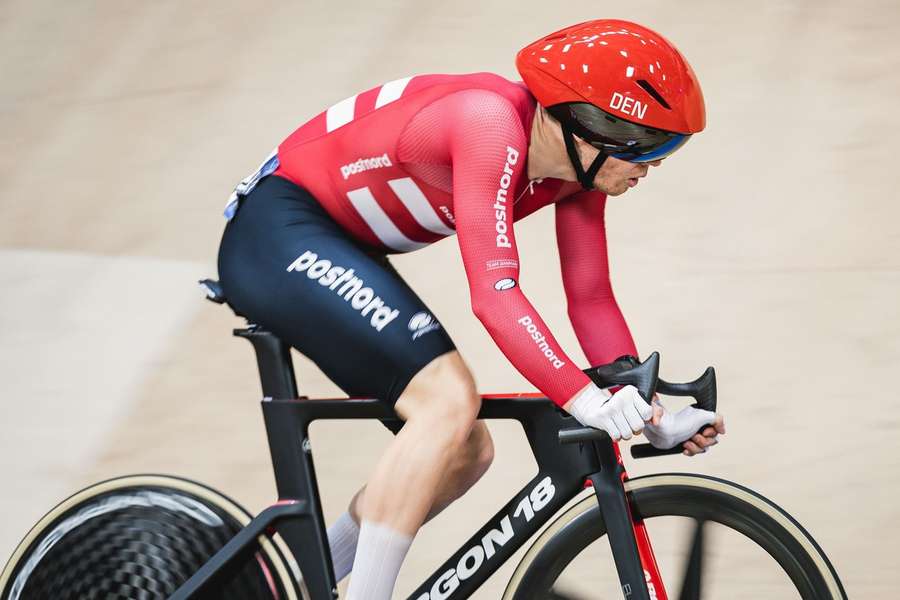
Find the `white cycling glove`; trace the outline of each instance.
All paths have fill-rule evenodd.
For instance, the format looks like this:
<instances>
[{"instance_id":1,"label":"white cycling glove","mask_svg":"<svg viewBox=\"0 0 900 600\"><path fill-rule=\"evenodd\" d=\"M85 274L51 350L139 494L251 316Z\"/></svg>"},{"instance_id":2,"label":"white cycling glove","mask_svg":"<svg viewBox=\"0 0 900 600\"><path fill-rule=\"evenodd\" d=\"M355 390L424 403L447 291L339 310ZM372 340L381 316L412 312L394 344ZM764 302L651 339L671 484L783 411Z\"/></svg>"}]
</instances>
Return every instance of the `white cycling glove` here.
<instances>
[{"instance_id":1,"label":"white cycling glove","mask_svg":"<svg viewBox=\"0 0 900 600\"><path fill-rule=\"evenodd\" d=\"M690 439L705 425L712 425L716 419L716 413L689 406L676 413L669 412L659 401L655 402L663 409L663 415L658 425L647 424L643 433L653 446L659 449L669 449Z\"/></svg>"},{"instance_id":2,"label":"white cycling glove","mask_svg":"<svg viewBox=\"0 0 900 600\"><path fill-rule=\"evenodd\" d=\"M637 434L644 430L646 422L652 418L653 413L652 408L640 395L634 386L625 386L612 396L608 390L600 388L592 383L569 405L568 412L578 420L581 424L606 431L615 442L621 439L631 439L633 434Z\"/></svg>"}]
</instances>

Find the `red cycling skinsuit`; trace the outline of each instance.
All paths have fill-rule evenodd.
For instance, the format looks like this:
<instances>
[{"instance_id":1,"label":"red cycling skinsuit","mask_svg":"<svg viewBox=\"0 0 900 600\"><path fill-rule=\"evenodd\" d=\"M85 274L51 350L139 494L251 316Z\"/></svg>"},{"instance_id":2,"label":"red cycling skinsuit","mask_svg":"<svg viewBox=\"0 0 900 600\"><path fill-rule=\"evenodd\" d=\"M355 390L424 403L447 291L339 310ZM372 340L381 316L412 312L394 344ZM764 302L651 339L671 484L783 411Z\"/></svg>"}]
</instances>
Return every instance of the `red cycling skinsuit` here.
<instances>
[{"instance_id":1,"label":"red cycling skinsuit","mask_svg":"<svg viewBox=\"0 0 900 600\"><path fill-rule=\"evenodd\" d=\"M384 253L410 252L456 233L470 288L472 309L510 362L537 388L560 406L590 382L588 378L562 349L524 293L519 281L519 258L512 224L548 204L556 205L556 232L569 314L581 346L591 364L604 364L623 354L636 354L631 336L613 295L609 278L604 218L605 193L583 191L578 184L552 179L529 181L526 174L529 139L536 101L524 86L489 73L465 75L422 75L396 80L340 101L301 126L279 145L265 169L309 191L338 225L356 242ZM239 185L238 194L249 192L260 173Z\"/></svg>"}]
</instances>

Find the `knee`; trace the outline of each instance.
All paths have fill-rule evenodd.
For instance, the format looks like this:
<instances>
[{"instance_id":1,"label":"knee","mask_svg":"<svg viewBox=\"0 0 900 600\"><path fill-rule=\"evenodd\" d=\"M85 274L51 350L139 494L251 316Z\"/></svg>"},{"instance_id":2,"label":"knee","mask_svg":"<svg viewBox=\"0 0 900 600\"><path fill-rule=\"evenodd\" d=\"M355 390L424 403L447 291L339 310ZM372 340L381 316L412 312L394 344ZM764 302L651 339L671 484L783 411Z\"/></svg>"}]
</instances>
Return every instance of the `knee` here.
<instances>
[{"instance_id":1,"label":"knee","mask_svg":"<svg viewBox=\"0 0 900 600\"><path fill-rule=\"evenodd\" d=\"M476 393L474 381L469 376L457 379L442 389L438 396L444 418L451 420L458 426L465 427L468 434L475 422L481 406L481 397Z\"/></svg>"},{"instance_id":2,"label":"knee","mask_svg":"<svg viewBox=\"0 0 900 600\"><path fill-rule=\"evenodd\" d=\"M475 390L473 381L460 378L452 381L444 380L442 384L436 386L432 391L430 416L435 426L453 435L455 445L460 446L466 445L472 433L480 407L481 401Z\"/></svg>"},{"instance_id":3,"label":"knee","mask_svg":"<svg viewBox=\"0 0 900 600\"><path fill-rule=\"evenodd\" d=\"M456 352L452 352L435 359L414 377L398 400L396 406L397 412L408 422L415 420L429 422L441 431L452 434L456 445L466 445L472 432L481 403L472 375ZM493 454L490 436L481 436L490 448L484 451Z\"/></svg>"}]
</instances>

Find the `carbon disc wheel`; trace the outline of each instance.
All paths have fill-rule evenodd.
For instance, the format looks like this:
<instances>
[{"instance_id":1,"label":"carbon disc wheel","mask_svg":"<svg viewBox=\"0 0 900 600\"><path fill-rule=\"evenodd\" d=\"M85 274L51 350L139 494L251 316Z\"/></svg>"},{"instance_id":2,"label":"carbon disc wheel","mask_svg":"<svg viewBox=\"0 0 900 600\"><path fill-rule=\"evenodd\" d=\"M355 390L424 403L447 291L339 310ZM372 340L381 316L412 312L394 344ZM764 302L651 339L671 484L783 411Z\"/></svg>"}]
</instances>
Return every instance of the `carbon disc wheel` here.
<instances>
[{"instance_id":1,"label":"carbon disc wheel","mask_svg":"<svg viewBox=\"0 0 900 600\"><path fill-rule=\"evenodd\" d=\"M754 598L820 600L847 599L836 572L817 543L790 515L757 493L722 479L688 474L666 474L638 478L625 482L633 507L647 526L669 599L724 598L739 600ZM518 566L503 596L504 600L580 600L623 597L605 536L607 531L595 497L590 494L561 514L537 539Z\"/></svg>"},{"instance_id":2,"label":"carbon disc wheel","mask_svg":"<svg viewBox=\"0 0 900 600\"><path fill-rule=\"evenodd\" d=\"M140 475L113 479L94 485L75 494L50 511L25 537L0 575L0 600L140 599L153 600L167 598L251 519L249 513L230 499L210 488L188 480L167 476ZM280 540L261 536L258 550L222 588L209 596L227 600L267 600L300 598L295 582L300 580L294 559Z\"/></svg>"}]
</instances>

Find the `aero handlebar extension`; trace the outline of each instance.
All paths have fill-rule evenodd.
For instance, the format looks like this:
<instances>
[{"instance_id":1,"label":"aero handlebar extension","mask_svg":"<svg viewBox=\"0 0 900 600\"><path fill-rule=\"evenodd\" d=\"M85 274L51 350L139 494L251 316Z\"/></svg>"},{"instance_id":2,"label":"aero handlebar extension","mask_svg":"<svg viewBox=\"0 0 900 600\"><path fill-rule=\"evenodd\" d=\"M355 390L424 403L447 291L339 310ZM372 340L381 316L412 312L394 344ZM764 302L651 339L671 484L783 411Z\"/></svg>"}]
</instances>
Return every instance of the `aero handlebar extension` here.
<instances>
[{"instance_id":1,"label":"aero handlebar extension","mask_svg":"<svg viewBox=\"0 0 900 600\"><path fill-rule=\"evenodd\" d=\"M632 385L636 388L644 399L649 403L656 392L666 395L694 397L694 407L715 412L717 404L717 393L715 371L713 367L708 367L702 375L693 381L686 383L671 383L659 378L659 352L654 352L642 363L632 356L623 356L608 364L584 370L594 383L600 387ZM609 435L604 431L588 427L563 430L559 432L560 443L574 443L602 439ZM647 443L631 446L631 453L634 458L641 458L681 453L683 449L681 443L670 449L658 449Z\"/></svg>"}]
</instances>

